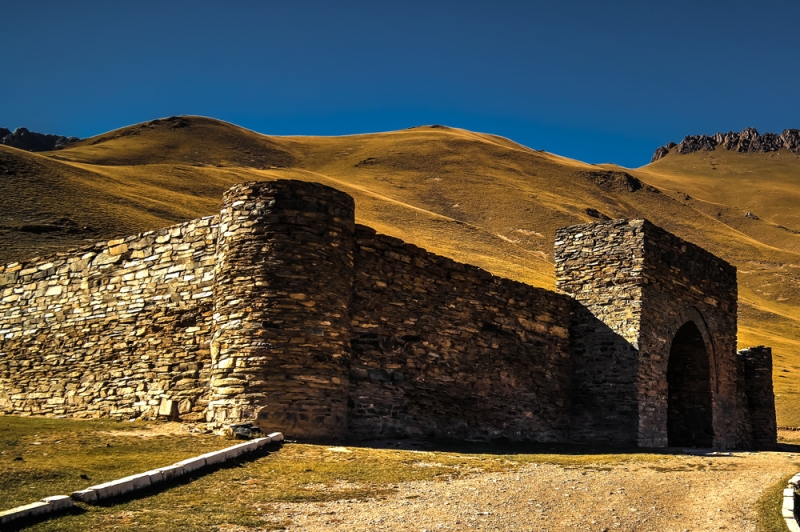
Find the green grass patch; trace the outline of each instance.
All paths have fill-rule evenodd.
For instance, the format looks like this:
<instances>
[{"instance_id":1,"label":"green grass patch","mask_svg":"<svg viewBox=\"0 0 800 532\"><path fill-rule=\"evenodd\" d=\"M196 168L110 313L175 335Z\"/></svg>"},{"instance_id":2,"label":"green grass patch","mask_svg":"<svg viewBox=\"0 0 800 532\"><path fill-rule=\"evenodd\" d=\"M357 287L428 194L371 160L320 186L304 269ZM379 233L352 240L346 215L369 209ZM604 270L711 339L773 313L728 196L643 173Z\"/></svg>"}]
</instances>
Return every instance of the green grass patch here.
<instances>
[{"instance_id":1,"label":"green grass patch","mask_svg":"<svg viewBox=\"0 0 800 532\"><path fill-rule=\"evenodd\" d=\"M783 491L787 486L788 481L794 474L788 474L768 488L756 502L756 516L757 530L760 532L786 532L787 528L786 524L782 515Z\"/></svg>"},{"instance_id":2,"label":"green grass patch","mask_svg":"<svg viewBox=\"0 0 800 532\"><path fill-rule=\"evenodd\" d=\"M0 420L0 500L4 509L34 502L45 496L64 494L128 475L167 465L198 454L226 447L231 443L213 435L195 435L188 433L169 434L164 423L148 422L123 422L108 420L81 420L2 416Z\"/></svg>"}]
</instances>

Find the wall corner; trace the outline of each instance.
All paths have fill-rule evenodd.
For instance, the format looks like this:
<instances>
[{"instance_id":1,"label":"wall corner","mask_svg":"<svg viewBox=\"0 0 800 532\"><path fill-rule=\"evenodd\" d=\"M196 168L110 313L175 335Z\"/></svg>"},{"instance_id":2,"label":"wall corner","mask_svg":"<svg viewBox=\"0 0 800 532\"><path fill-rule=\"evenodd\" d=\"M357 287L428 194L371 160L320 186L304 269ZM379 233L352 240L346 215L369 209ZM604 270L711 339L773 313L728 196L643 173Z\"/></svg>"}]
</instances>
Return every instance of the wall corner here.
<instances>
[{"instance_id":1,"label":"wall corner","mask_svg":"<svg viewBox=\"0 0 800 532\"><path fill-rule=\"evenodd\" d=\"M354 201L349 195L319 184L298 181L280 180L236 185L225 193L221 210L214 291L214 322L211 344L212 365L211 394L207 420L215 425L252 421L295 438L340 438L346 432L350 350L349 337L349 318L353 279L354 219Z\"/></svg>"}]
</instances>

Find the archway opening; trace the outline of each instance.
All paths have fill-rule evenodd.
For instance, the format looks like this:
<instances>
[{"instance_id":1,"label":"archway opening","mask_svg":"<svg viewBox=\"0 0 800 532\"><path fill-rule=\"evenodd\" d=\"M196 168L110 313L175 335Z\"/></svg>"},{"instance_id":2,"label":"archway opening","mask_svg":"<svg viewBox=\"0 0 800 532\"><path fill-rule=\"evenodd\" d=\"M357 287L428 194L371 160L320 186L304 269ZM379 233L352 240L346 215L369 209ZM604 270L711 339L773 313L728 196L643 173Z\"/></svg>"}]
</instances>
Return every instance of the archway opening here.
<instances>
[{"instance_id":1,"label":"archway opening","mask_svg":"<svg viewBox=\"0 0 800 532\"><path fill-rule=\"evenodd\" d=\"M713 441L711 376L710 359L709 353L699 329L694 322L689 321L678 330L672 342L668 363L667 375L668 383L668 445L673 446L696 447L712 447Z\"/></svg>"}]
</instances>

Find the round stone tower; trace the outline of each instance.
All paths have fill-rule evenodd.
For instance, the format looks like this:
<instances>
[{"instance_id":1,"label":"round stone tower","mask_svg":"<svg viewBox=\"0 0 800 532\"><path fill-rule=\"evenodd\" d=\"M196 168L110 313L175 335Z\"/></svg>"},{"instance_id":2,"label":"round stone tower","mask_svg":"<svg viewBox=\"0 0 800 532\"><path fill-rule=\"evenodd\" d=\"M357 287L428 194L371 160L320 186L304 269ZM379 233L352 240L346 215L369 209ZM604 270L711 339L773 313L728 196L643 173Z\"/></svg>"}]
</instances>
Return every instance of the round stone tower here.
<instances>
[{"instance_id":1,"label":"round stone tower","mask_svg":"<svg viewBox=\"0 0 800 532\"><path fill-rule=\"evenodd\" d=\"M212 371L208 421L219 425L244 421L255 421L266 428L282 431L290 437L315 438L335 438L343 435L347 427L347 393L349 381L349 305L353 283L354 201L349 195L319 184L290 180L238 184L224 194L220 219L214 287L215 311L211 343Z\"/></svg>"}]
</instances>

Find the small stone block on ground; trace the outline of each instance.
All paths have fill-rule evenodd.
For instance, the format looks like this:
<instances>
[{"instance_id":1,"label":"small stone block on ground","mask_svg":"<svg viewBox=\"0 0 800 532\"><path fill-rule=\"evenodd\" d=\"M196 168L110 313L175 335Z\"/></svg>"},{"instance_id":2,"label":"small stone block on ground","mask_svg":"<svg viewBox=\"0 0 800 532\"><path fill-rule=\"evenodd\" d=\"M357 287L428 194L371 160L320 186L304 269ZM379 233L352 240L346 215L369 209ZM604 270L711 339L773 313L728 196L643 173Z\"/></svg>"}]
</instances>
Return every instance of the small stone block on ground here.
<instances>
[{"instance_id":1,"label":"small stone block on ground","mask_svg":"<svg viewBox=\"0 0 800 532\"><path fill-rule=\"evenodd\" d=\"M97 499L100 500L123 495L132 491L133 491L133 483L128 479L125 478L90 487L97 493Z\"/></svg>"},{"instance_id":2,"label":"small stone block on ground","mask_svg":"<svg viewBox=\"0 0 800 532\"><path fill-rule=\"evenodd\" d=\"M40 501L1 512L0 513L0 524L8 524L20 519L28 518L35 515L39 515L49 513L52 509L48 503Z\"/></svg>"},{"instance_id":3,"label":"small stone block on ground","mask_svg":"<svg viewBox=\"0 0 800 532\"><path fill-rule=\"evenodd\" d=\"M97 501L98 499L96 491L90 488L88 489L80 490L76 491L71 494L71 499L87 503L92 503Z\"/></svg>"},{"instance_id":4,"label":"small stone block on ground","mask_svg":"<svg viewBox=\"0 0 800 532\"><path fill-rule=\"evenodd\" d=\"M237 458L246 452L238 446L235 446L230 448L225 449L224 452L225 460L232 460Z\"/></svg>"},{"instance_id":5,"label":"small stone block on ground","mask_svg":"<svg viewBox=\"0 0 800 532\"><path fill-rule=\"evenodd\" d=\"M788 510L793 511L794 507L794 498L792 497L784 497L783 502L783 508Z\"/></svg>"},{"instance_id":6,"label":"small stone block on ground","mask_svg":"<svg viewBox=\"0 0 800 532\"><path fill-rule=\"evenodd\" d=\"M239 445L240 446L237 446L242 448L244 453L252 452L258 449L258 444L257 442L253 440L254 441L249 441Z\"/></svg>"},{"instance_id":7,"label":"small stone block on ground","mask_svg":"<svg viewBox=\"0 0 800 532\"><path fill-rule=\"evenodd\" d=\"M52 511L57 511L70 508L74 506L74 504L71 498L62 494L57 496L52 496L44 498L41 501L46 503L50 505Z\"/></svg>"},{"instance_id":8,"label":"small stone block on ground","mask_svg":"<svg viewBox=\"0 0 800 532\"><path fill-rule=\"evenodd\" d=\"M182 466L184 473L188 473L199 469L206 466L206 462L204 456L200 456L202 457L193 458L182 461L175 464L177 466Z\"/></svg>"},{"instance_id":9,"label":"small stone block on ground","mask_svg":"<svg viewBox=\"0 0 800 532\"><path fill-rule=\"evenodd\" d=\"M164 480L163 473L158 469L148 471L142 474L148 476L150 480L150 485L162 482Z\"/></svg>"},{"instance_id":10,"label":"small stone block on ground","mask_svg":"<svg viewBox=\"0 0 800 532\"><path fill-rule=\"evenodd\" d=\"M93 486L81 491L88 492L93 492L95 495L95 499L96 501L104 499L110 497L114 491L113 489L109 490L108 488L110 483L104 483L97 485Z\"/></svg>"},{"instance_id":11,"label":"small stone block on ground","mask_svg":"<svg viewBox=\"0 0 800 532\"><path fill-rule=\"evenodd\" d=\"M226 453L233 451L238 452L237 456L242 455L257 449L258 446L256 442L251 440L225 449Z\"/></svg>"},{"instance_id":12,"label":"small stone block on ground","mask_svg":"<svg viewBox=\"0 0 800 532\"><path fill-rule=\"evenodd\" d=\"M172 465L156 469L162 474L162 481L168 481L179 477L184 474L184 466L179 464Z\"/></svg>"},{"instance_id":13,"label":"small stone block on ground","mask_svg":"<svg viewBox=\"0 0 800 532\"><path fill-rule=\"evenodd\" d=\"M137 490L145 488L151 485L150 475L147 473L138 474L129 476L119 480L122 481L129 481L131 484L133 490Z\"/></svg>"},{"instance_id":14,"label":"small stone block on ground","mask_svg":"<svg viewBox=\"0 0 800 532\"><path fill-rule=\"evenodd\" d=\"M158 415L166 418L173 419L177 418L178 414L178 405L175 401L166 399L162 399L159 406Z\"/></svg>"},{"instance_id":15,"label":"small stone block on ground","mask_svg":"<svg viewBox=\"0 0 800 532\"><path fill-rule=\"evenodd\" d=\"M217 451L208 453L201 455L201 458L204 458L207 465L213 465L217 464L222 463L226 460L226 456L225 449L221 451Z\"/></svg>"}]
</instances>

